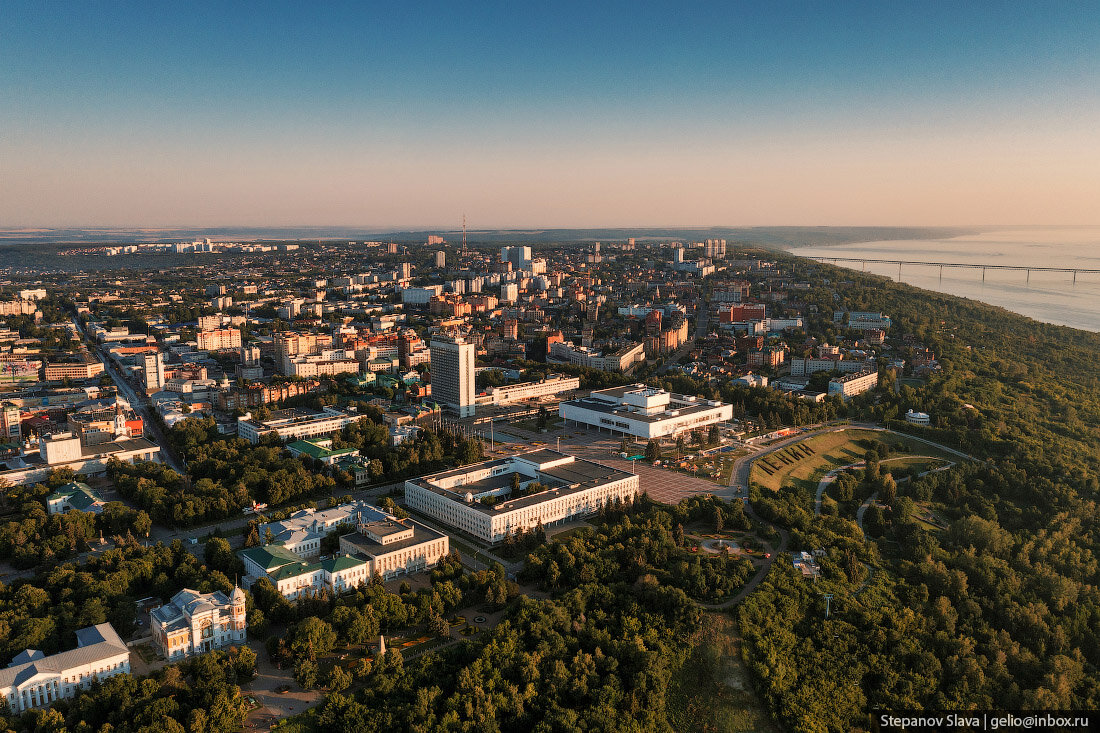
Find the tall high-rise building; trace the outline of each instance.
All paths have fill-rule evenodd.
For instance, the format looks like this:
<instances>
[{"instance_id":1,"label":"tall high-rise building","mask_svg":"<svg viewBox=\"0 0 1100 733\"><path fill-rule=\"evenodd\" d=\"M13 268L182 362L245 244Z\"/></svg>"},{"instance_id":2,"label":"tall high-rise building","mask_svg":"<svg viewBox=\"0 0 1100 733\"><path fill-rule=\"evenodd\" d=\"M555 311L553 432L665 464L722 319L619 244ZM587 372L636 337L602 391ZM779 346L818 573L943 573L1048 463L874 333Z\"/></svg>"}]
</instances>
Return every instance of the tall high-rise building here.
<instances>
[{"instance_id":1,"label":"tall high-rise building","mask_svg":"<svg viewBox=\"0 0 1100 733\"><path fill-rule=\"evenodd\" d=\"M445 251L437 251L435 254L435 267L442 269L446 267L446 255Z\"/></svg>"},{"instance_id":2,"label":"tall high-rise building","mask_svg":"<svg viewBox=\"0 0 1100 733\"><path fill-rule=\"evenodd\" d=\"M146 391L150 395L164 389L165 382L163 357L162 352L147 353L144 357L144 372Z\"/></svg>"},{"instance_id":3,"label":"tall high-rise building","mask_svg":"<svg viewBox=\"0 0 1100 733\"><path fill-rule=\"evenodd\" d=\"M460 417L474 416L475 400L475 345L460 337L451 338L438 337L431 340L431 379L433 400L454 412Z\"/></svg>"},{"instance_id":4,"label":"tall high-rise building","mask_svg":"<svg viewBox=\"0 0 1100 733\"><path fill-rule=\"evenodd\" d=\"M502 263L508 262L512 264L513 270L522 270L529 271L531 268L532 255L530 246L507 246L501 248L501 253L500 258Z\"/></svg>"}]
</instances>

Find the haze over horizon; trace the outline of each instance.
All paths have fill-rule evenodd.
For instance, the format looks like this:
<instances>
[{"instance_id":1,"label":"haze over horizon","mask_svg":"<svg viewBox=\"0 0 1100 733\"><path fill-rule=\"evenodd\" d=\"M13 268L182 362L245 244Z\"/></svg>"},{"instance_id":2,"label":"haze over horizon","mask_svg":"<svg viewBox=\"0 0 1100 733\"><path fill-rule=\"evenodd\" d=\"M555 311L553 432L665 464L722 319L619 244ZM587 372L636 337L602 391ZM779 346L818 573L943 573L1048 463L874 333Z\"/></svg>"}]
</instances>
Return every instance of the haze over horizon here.
<instances>
[{"instance_id":1,"label":"haze over horizon","mask_svg":"<svg viewBox=\"0 0 1100 733\"><path fill-rule=\"evenodd\" d=\"M245 5L164 8L135 3L105 5L12 3L0 33L0 205L0 226L240 227L359 226L381 229L456 227L466 212L474 228L814 225L935 226L1100 224L1094 193L1100 189L1100 41L1098 8L1000 3L961 8L949 3L814 6L721 4L703 7L561 4L541 8L495 3L466 9L439 3L369 10L355 4L306 9L285 3L258 14Z\"/></svg>"}]
</instances>

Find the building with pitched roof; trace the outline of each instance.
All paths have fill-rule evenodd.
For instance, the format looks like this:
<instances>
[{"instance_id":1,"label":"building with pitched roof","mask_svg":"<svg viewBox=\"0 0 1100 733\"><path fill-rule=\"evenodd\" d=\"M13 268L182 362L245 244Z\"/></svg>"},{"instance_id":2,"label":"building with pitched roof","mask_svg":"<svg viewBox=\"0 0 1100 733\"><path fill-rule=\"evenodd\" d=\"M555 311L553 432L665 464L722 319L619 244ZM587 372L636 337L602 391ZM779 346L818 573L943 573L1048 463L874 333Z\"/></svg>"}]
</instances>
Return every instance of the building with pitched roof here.
<instances>
[{"instance_id":1,"label":"building with pitched roof","mask_svg":"<svg viewBox=\"0 0 1100 733\"><path fill-rule=\"evenodd\" d=\"M236 586L229 597L219 591L204 594L185 588L174 595L169 603L153 609L150 613L153 642L161 655L168 660L176 660L246 641L245 594Z\"/></svg>"},{"instance_id":2,"label":"building with pitched roof","mask_svg":"<svg viewBox=\"0 0 1100 733\"><path fill-rule=\"evenodd\" d=\"M42 651L29 649L19 653L6 668L0 670L0 691L13 713L20 713L31 708L46 706L58 700L74 697L78 690L89 688L94 680L100 680L116 675L130 672L129 649L109 622L76 630L77 645L74 649L47 656Z\"/></svg>"},{"instance_id":3,"label":"building with pitched roof","mask_svg":"<svg viewBox=\"0 0 1100 733\"><path fill-rule=\"evenodd\" d=\"M49 514L59 514L72 510L90 512L98 514L103 511L105 503L87 484L80 482L71 482L62 486L47 497L46 502L47 509Z\"/></svg>"},{"instance_id":4,"label":"building with pitched roof","mask_svg":"<svg viewBox=\"0 0 1100 733\"><path fill-rule=\"evenodd\" d=\"M312 562L304 561L297 550L304 548L296 534L303 530L291 529L285 534L294 545L292 550L287 544L276 542L238 552L246 568L246 582L251 583L266 575L284 597L295 600L325 591L339 594L370 581L375 573L386 579L431 568L449 553L449 537L410 519L398 519L375 508L360 506L353 514L357 531L340 536L340 551L334 555Z\"/></svg>"}]
</instances>

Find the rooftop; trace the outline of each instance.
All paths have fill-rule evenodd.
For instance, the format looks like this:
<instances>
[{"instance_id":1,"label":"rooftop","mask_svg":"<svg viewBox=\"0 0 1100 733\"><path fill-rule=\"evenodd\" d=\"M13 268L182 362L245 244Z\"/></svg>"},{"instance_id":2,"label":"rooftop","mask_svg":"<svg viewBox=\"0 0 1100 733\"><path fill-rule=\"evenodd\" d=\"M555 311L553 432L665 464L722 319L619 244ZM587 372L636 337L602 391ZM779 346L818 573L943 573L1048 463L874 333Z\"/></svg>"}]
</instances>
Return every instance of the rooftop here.
<instances>
[{"instance_id":1,"label":"rooftop","mask_svg":"<svg viewBox=\"0 0 1100 733\"><path fill-rule=\"evenodd\" d=\"M632 476L628 472L549 449L540 449L508 458L492 460L410 480L412 484L490 515L536 505L543 502ZM530 475L519 470L518 460L537 466L533 479L547 486L546 490L502 501L491 507L478 501L466 502L466 496L510 486L512 474L519 472L526 476ZM505 467L510 470L456 486L452 489L443 488L438 484L443 479Z\"/></svg>"}]
</instances>

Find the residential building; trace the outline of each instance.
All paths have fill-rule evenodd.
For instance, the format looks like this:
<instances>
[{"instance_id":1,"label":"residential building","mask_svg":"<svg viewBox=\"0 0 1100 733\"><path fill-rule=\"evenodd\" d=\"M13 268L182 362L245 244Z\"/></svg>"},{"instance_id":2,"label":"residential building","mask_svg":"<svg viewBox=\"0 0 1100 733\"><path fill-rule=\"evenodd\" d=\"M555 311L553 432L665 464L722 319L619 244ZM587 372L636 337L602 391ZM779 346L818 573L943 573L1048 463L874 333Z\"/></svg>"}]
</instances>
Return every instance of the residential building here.
<instances>
[{"instance_id":1,"label":"residential building","mask_svg":"<svg viewBox=\"0 0 1100 733\"><path fill-rule=\"evenodd\" d=\"M845 398L849 398L874 388L878 385L879 376L877 370L868 369L832 379L828 385L828 395L839 395Z\"/></svg>"},{"instance_id":2,"label":"residential building","mask_svg":"<svg viewBox=\"0 0 1100 733\"><path fill-rule=\"evenodd\" d=\"M150 395L164 389L165 381L164 364L163 355L160 351L144 354L143 361L146 393Z\"/></svg>"},{"instance_id":3,"label":"residential building","mask_svg":"<svg viewBox=\"0 0 1100 733\"><path fill-rule=\"evenodd\" d=\"M253 444L258 444L263 436L270 434L277 435L281 440L314 438L333 434L358 421L361 417L355 413L326 405L322 412L315 412L299 409L275 410L269 418L261 420L252 418L251 413L238 418L238 435Z\"/></svg>"},{"instance_id":4,"label":"residential building","mask_svg":"<svg viewBox=\"0 0 1100 733\"><path fill-rule=\"evenodd\" d=\"M220 351L241 348L241 333L239 329L230 328L199 331L196 337L197 349L204 351Z\"/></svg>"},{"instance_id":5,"label":"residential building","mask_svg":"<svg viewBox=\"0 0 1100 733\"><path fill-rule=\"evenodd\" d=\"M173 661L246 641L246 603L244 591L235 586L229 598L220 591L203 593L185 588L174 595L169 603L153 609L150 613L150 623L154 644L163 658Z\"/></svg>"},{"instance_id":6,"label":"residential building","mask_svg":"<svg viewBox=\"0 0 1100 733\"><path fill-rule=\"evenodd\" d=\"M502 263L511 263L513 270L517 270L530 271L532 262L532 251L530 246L507 246L501 248L500 259Z\"/></svg>"},{"instance_id":7,"label":"residential building","mask_svg":"<svg viewBox=\"0 0 1100 733\"><path fill-rule=\"evenodd\" d=\"M275 541L265 546L249 548L238 553L244 563L248 577L253 581L266 575L283 595L292 601L324 591L339 594L370 581L375 573L387 579L403 574L421 571L434 566L449 553L449 537L410 519L397 519L376 508L357 504L351 516L357 530L341 537L339 554L312 562L304 562L301 557L317 554L318 549L303 550L301 544L295 549Z\"/></svg>"},{"instance_id":8,"label":"residential building","mask_svg":"<svg viewBox=\"0 0 1100 733\"><path fill-rule=\"evenodd\" d=\"M108 622L76 630L77 645L74 649L47 656L42 651L28 649L16 655L6 668L0 670L0 693L7 701L9 710L16 714L38 707L45 707L58 700L73 698L79 690L87 690L93 683L116 675L130 673L129 649Z\"/></svg>"},{"instance_id":9,"label":"residential building","mask_svg":"<svg viewBox=\"0 0 1100 733\"><path fill-rule=\"evenodd\" d=\"M677 435L683 432L702 428L732 419L732 406L715 401L671 393L640 384L592 391L588 397L560 403L559 414L567 422L621 435L631 435L645 440Z\"/></svg>"},{"instance_id":10,"label":"residential building","mask_svg":"<svg viewBox=\"0 0 1100 733\"><path fill-rule=\"evenodd\" d=\"M638 492L639 480L637 475L552 450L538 450L502 459L492 460L406 481L405 498L407 505L449 526L490 543L500 542L512 534L542 526L551 526L592 514L607 504L617 501L630 501ZM520 489L513 489L513 482L518 482Z\"/></svg>"},{"instance_id":11,"label":"residential building","mask_svg":"<svg viewBox=\"0 0 1100 733\"><path fill-rule=\"evenodd\" d=\"M838 358L795 358L790 361L790 376L805 376L822 371L838 371L842 373L851 373L874 368L874 362L852 359Z\"/></svg>"},{"instance_id":12,"label":"residential building","mask_svg":"<svg viewBox=\"0 0 1100 733\"><path fill-rule=\"evenodd\" d=\"M433 399L461 417L473 416L475 410L475 345L460 337L449 338L438 337L431 340L431 378Z\"/></svg>"}]
</instances>

